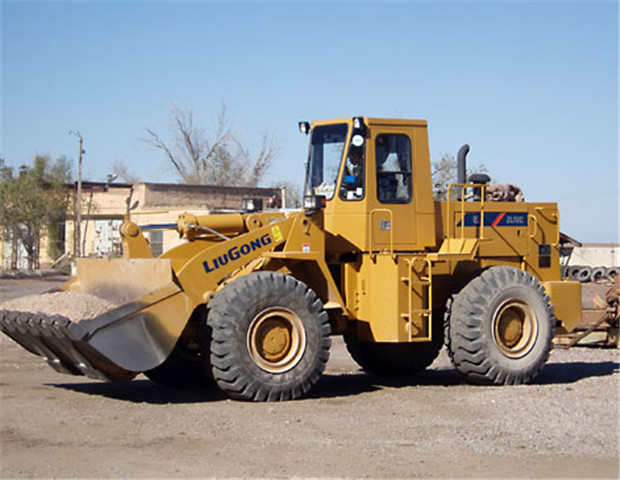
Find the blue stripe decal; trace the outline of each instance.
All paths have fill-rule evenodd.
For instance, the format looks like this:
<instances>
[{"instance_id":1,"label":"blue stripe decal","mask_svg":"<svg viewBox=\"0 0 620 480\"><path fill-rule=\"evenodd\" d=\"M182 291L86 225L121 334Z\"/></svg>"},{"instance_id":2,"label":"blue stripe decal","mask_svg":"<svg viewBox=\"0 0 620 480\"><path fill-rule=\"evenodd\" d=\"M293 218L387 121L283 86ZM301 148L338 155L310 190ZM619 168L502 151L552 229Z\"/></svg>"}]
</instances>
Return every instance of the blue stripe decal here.
<instances>
[{"instance_id":1,"label":"blue stripe decal","mask_svg":"<svg viewBox=\"0 0 620 480\"><path fill-rule=\"evenodd\" d=\"M528 225L528 213L522 212L486 212L484 215L484 226L511 227L519 227ZM477 212L465 213L465 227L476 226L480 226L481 213ZM461 222L459 219L457 226L461 227Z\"/></svg>"}]
</instances>

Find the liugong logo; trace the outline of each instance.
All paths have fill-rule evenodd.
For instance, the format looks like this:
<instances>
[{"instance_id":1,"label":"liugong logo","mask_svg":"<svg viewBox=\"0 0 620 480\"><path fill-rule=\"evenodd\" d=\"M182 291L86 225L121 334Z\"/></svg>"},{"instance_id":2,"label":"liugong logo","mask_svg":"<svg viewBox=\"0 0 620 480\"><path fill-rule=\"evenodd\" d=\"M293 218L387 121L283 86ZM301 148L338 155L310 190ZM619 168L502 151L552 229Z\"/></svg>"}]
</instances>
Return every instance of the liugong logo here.
<instances>
[{"instance_id":1,"label":"liugong logo","mask_svg":"<svg viewBox=\"0 0 620 480\"><path fill-rule=\"evenodd\" d=\"M203 262L203 266L206 273L210 273L229 263L237 260L244 256L248 255L249 253L260 249L272 243L272 239L268 233L265 234L258 238L238 246L231 247L228 251L223 254Z\"/></svg>"}]
</instances>

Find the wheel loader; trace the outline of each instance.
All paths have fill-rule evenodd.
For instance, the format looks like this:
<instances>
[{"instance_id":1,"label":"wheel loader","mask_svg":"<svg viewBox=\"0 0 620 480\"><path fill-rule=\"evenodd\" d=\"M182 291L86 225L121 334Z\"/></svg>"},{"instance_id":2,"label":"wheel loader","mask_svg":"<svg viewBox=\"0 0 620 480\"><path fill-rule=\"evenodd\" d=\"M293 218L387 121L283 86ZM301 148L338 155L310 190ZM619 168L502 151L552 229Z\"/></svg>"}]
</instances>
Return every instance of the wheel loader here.
<instances>
[{"instance_id":1,"label":"wheel loader","mask_svg":"<svg viewBox=\"0 0 620 480\"><path fill-rule=\"evenodd\" d=\"M109 380L128 380L142 373L160 384L176 386L216 385L231 398L254 401L278 401L302 397L318 382L328 360L332 335L342 335L354 360L369 374L408 376L427 368L445 345L456 369L468 382L501 385L532 381L548 358L554 333L571 331L581 320L581 283L561 280L559 253L559 213L556 203L527 203L523 201L489 201L486 176L465 179L465 148L459 152L459 180L449 188L446 201L434 201L426 121L358 117L298 124L310 140L302 209L296 212L270 211L205 215L182 214L172 226L185 241L154 259L141 227L127 218L121 229L124 259L78 259L76 276L59 290L84 292L113 303L114 307L95 317L76 321L62 315L7 309L0 310L1 331L61 372Z\"/></svg>"}]
</instances>

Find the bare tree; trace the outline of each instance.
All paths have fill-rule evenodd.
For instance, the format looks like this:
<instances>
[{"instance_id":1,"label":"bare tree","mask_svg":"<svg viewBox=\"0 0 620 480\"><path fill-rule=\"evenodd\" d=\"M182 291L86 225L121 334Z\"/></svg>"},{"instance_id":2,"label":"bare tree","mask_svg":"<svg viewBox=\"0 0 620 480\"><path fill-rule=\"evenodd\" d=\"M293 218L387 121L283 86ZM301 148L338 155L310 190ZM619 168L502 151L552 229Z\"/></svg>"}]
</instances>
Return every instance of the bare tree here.
<instances>
[{"instance_id":1,"label":"bare tree","mask_svg":"<svg viewBox=\"0 0 620 480\"><path fill-rule=\"evenodd\" d=\"M257 154L253 158L248 149L239 141L235 139L238 150L238 156L242 170L242 177L245 178L245 184L256 186L263 179L270 167L273 159L279 154L279 148L273 139L266 134L263 134L261 145Z\"/></svg>"},{"instance_id":2,"label":"bare tree","mask_svg":"<svg viewBox=\"0 0 620 480\"><path fill-rule=\"evenodd\" d=\"M457 162L453 154L443 154L439 161L432 162L432 178L434 189L434 195L436 200L446 200L449 185L457 182ZM467 169L467 177L474 173L488 173L487 168L481 164L474 167L471 169Z\"/></svg>"},{"instance_id":3,"label":"bare tree","mask_svg":"<svg viewBox=\"0 0 620 480\"><path fill-rule=\"evenodd\" d=\"M284 189L285 205L281 206L288 208L297 208L301 207L301 199L300 190L297 184L291 181L280 181L273 184L272 186L280 189Z\"/></svg>"},{"instance_id":4,"label":"bare tree","mask_svg":"<svg viewBox=\"0 0 620 480\"><path fill-rule=\"evenodd\" d=\"M192 110L185 111L177 107L171 108L172 124L169 141L152 129L145 129L149 137L145 140L150 146L162 151L184 183L193 184L236 185L256 186L264 177L279 150L274 140L266 134L263 135L262 142L257 154L253 155L240 138L233 132L232 125L228 117L226 106L222 105L215 121L214 128L209 132L196 125Z\"/></svg>"},{"instance_id":5,"label":"bare tree","mask_svg":"<svg viewBox=\"0 0 620 480\"><path fill-rule=\"evenodd\" d=\"M454 156L450 154L443 154L439 161L432 162L432 178L434 190L434 195L436 200L446 200L448 188L451 183L455 183L457 178L457 163Z\"/></svg>"},{"instance_id":6,"label":"bare tree","mask_svg":"<svg viewBox=\"0 0 620 480\"><path fill-rule=\"evenodd\" d=\"M127 168L126 164L121 161L115 161L112 166L112 173L118 178L122 181L128 183L138 183L140 180L140 176L132 172Z\"/></svg>"}]
</instances>

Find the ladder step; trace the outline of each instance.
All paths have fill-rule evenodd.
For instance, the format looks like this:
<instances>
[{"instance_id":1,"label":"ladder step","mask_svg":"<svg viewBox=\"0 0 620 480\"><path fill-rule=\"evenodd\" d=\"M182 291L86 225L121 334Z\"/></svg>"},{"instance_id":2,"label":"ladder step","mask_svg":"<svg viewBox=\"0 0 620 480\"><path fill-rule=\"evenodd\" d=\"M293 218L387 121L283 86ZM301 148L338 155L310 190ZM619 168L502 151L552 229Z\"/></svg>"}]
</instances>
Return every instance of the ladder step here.
<instances>
[{"instance_id":1,"label":"ladder step","mask_svg":"<svg viewBox=\"0 0 620 480\"><path fill-rule=\"evenodd\" d=\"M430 316L432 312L430 309L416 309L418 310L413 310L412 313L424 316ZM409 318L409 314L405 313L401 313L401 318L406 319L404 318Z\"/></svg>"},{"instance_id":2,"label":"ladder step","mask_svg":"<svg viewBox=\"0 0 620 480\"><path fill-rule=\"evenodd\" d=\"M429 277L419 277L421 281L413 281L412 284L421 285L429 285L430 287L431 281ZM401 281L406 284L410 283L409 282L409 278L405 277L401 277Z\"/></svg>"},{"instance_id":3,"label":"ladder step","mask_svg":"<svg viewBox=\"0 0 620 480\"><path fill-rule=\"evenodd\" d=\"M433 303L432 298L432 287L433 265L431 260L420 258L409 261L409 269L408 276L400 279L407 285L409 306L407 308L409 311L400 315L407 323L407 327L410 341L414 338L426 338L430 339L432 326L431 325L433 317L432 307ZM414 295L419 298L420 303L415 303L425 308L413 308L414 304ZM421 266L419 271L415 266L419 266L419 259L426 263Z\"/></svg>"}]
</instances>

